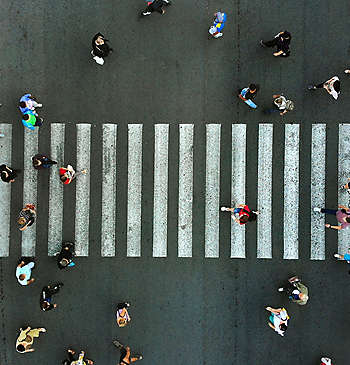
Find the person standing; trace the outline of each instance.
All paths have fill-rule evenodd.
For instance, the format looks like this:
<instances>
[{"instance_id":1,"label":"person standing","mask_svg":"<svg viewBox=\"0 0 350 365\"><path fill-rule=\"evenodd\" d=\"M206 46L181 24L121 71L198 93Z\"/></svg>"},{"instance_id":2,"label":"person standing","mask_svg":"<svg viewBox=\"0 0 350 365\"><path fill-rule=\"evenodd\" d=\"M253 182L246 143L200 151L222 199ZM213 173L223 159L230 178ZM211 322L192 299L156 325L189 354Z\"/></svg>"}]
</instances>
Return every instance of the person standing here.
<instances>
[{"instance_id":1,"label":"person standing","mask_svg":"<svg viewBox=\"0 0 350 365\"><path fill-rule=\"evenodd\" d=\"M96 33L92 40L92 49L91 53L93 57L93 58L99 65L103 65L104 63L104 58L108 56L110 52L113 52L113 49L108 45L109 40L104 37L105 36L100 33Z\"/></svg>"},{"instance_id":2,"label":"person standing","mask_svg":"<svg viewBox=\"0 0 350 365\"><path fill-rule=\"evenodd\" d=\"M62 167L59 169L59 173L60 179L65 185L70 184L75 178L81 174L85 174L87 173L87 169L85 169L77 173L75 171L71 165L67 165L67 168Z\"/></svg>"},{"instance_id":3,"label":"person standing","mask_svg":"<svg viewBox=\"0 0 350 365\"><path fill-rule=\"evenodd\" d=\"M24 331L21 327L20 329L20 333L17 339L16 344L16 351L20 353L32 352L36 350L30 346L34 343L34 338L40 337L39 336L41 332L45 333L47 329L43 328L39 328L31 329L31 327L27 327Z\"/></svg>"},{"instance_id":4,"label":"person standing","mask_svg":"<svg viewBox=\"0 0 350 365\"><path fill-rule=\"evenodd\" d=\"M223 36L223 35L222 31L225 25L227 18L227 14L223 12L218 12L214 13L214 21L213 25L209 28L209 33L211 37L215 38L219 38Z\"/></svg>"},{"instance_id":5,"label":"person standing","mask_svg":"<svg viewBox=\"0 0 350 365\"><path fill-rule=\"evenodd\" d=\"M266 307L265 309L271 313L268 324L270 328L271 328L276 331L279 335L284 336L285 333L287 329L289 318L288 314L285 308L279 308L275 309L271 307Z\"/></svg>"},{"instance_id":6,"label":"person standing","mask_svg":"<svg viewBox=\"0 0 350 365\"><path fill-rule=\"evenodd\" d=\"M40 107L42 107L42 104L38 103L35 98L35 97L29 93L24 95L20 98L19 107L19 108L22 114L27 113L25 112L31 111L35 113L37 115L35 112L35 108Z\"/></svg>"},{"instance_id":7,"label":"person standing","mask_svg":"<svg viewBox=\"0 0 350 365\"><path fill-rule=\"evenodd\" d=\"M340 92L340 81L338 77L339 76L335 76L330 79L322 83L315 85L310 85L308 86L308 90L312 91L320 88L324 88L336 101L338 99Z\"/></svg>"},{"instance_id":8,"label":"person standing","mask_svg":"<svg viewBox=\"0 0 350 365\"><path fill-rule=\"evenodd\" d=\"M60 289L63 285L63 283L58 283L53 286L48 285L43 288L41 293L40 300L40 306L43 311L48 311L57 307L57 304L53 303L52 300L52 296L58 293Z\"/></svg>"},{"instance_id":9,"label":"person standing","mask_svg":"<svg viewBox=\"0 0 350 365\"><path fill-rule=\"evenodd\" d=\"M147 6L145 10L141 13L142 16L146 16L151 15L154 11L160 13L161 15L165 14L165 9L164 11L163 6L166 6L171 5L171 1L169 0L146 0Z\"/></svg>"},{"instance_id":10,"label":"person standing","mask_svg":"<svg viewBox=\"0 0 350 365\"><path fill-rule=\"evenodd\" d=\"M305 285L301 283L300 279L295 276L288 279L288 284L290 284L286 287L282 287L278 288L279 293L280 292L286 292L289 297L289 299L293 302L297 303L299 305L305 305L307 302L309 298L308 293L308 289Z\"/></svg>"},{"instance_id":11,"label":"person standing","mask_svg":"<svg viewBox=\"0 0 350 365\"><path fill-rule=\"evenodd\" d=\"M75 255L75 247L74 243L68 242L64 242L66 243L62 243L61 251L55 254L56 257L57 255L57 263L59 268L62 269L75 266L75 263L73 262L73 258Z\"/></svg>"},{"instance_id":12,"label":"person standing","mask_svg":"<svg viewBox=\"0 0 350 365\"><path fill-rule=\"evenodd\" d=\"M36 212L35 205L31 204L26 204L26 205L21 211L19 215L19 217L17 221L20 226L19 228L22 232L23 231L35 223Z\"/></svg>"},{"instance_id":13,"label":"person standing","mask_svg":"<svg viewBox=\"0 0 350 365\"><path fill-rule=\"evenodd\" d=\"M14 182L16 177L17 177L17 172L21 171L20 170L16 170L4 164L3 164L1 165L0 166L0 172L1 180L4 182L8 183L12 183Z\"/></svg>"},{"instance_id":14,"label":"person standing","mask_svg":"<svg viewBox=\"0 0 350 365\"><path fill-rule=\"evenodd\" d=\"M46 156L42 154L36 154L36 155L32 157L33 168L38 169L49 168L53 165L58 163L57 162L52 160Z\"/></svg>"},{"instance_id":15,"label":"person standing","mask_svg":"<svg viewBox=\"0 0 350 365\"><path fill-rule=\"evenodd\" d=\"M249 87L243 88L239 90L239 92L238 97L252 108L257 108L257 105L251 100L256 96L259 89L259 85L255 84L250 84Z\"/></svg>"},{"instance_id":16,"label":"person standing","mask_svg":"<svg viewBox=\"0 0 350 365\"><path fill-rule=\"evenodd\" d=\"M123 303L118 303L116 313L117 323L119 327L125 327L131 320L131 318L128 312L127 308L130 307L130 304L126 302L121 302Z\"/></svg>"},{"instance_id":17,"label":"person standing","mask_svg":"<svg viewBox=\"0 0 350 365\"><path fill-rule=\"evenodd\" d=\"M293 101L287 99L284 95L280 94L276 94L274 95L273 96L273 100L274 108L270 109L265 109L264 112L266 114L270 114L274 112L278 112L281 116L285 115L288 111L290 111L294 110L294 105Z\"/></svg>"},{"instance_id":18,"label":"person standing","mask_svg":"<svg viewBox=\"0 0 350 365\"><path fill-rule=\"evenodd\" d=\"M272 54L276 57L289 57L290 55L290 50L289 48L291 40L291 34L287 31L282 31L284 32L280 32L272 39L273 40L267 41L260 40L260 45L263 47L277 47L277 51Z\"/></svg>"},{"instance_id":19,"label":"person standing","mask_svg":"<svg viewBox=\"0 0 350 365\"><path fill-rule=\"evenodd\" d=\"M338 205L338 210L327 209L316 207L313 208L314 212L324 213L326 214L335 215L339 224L340 225L332 225L327 223L325 226L327 228L338 230L346 229L349 228L350 224L350 209L342 205Z\"/></svg>"},{"instance_id":20,"label":"person standing","mask_svg":"<svg viewBox=\"0 0 350 365\"><path fill-rule=\"evenodd\" d=\"M113 343L116 347L120 349L121 353L120 358L119 365L127 365L139 360L142 360L144 356L140 355L131 355L131 351L129 346L125 346L121 344L118 340L114 340Z\"/></svg>"},{"instance_id":21,"label":"person standing","mask_svg":"<svg viewBox=\"0 0 350 365\"><path fill-rule=\"evenodd\" d=\"M27 263L23 260L21 260L16 269L16 277L19 283L24 286L29 285L35 281L35 279L31 277L32 271L33 267L34 269L35 263L29 259Z\"/></svg>"}]
</instances>

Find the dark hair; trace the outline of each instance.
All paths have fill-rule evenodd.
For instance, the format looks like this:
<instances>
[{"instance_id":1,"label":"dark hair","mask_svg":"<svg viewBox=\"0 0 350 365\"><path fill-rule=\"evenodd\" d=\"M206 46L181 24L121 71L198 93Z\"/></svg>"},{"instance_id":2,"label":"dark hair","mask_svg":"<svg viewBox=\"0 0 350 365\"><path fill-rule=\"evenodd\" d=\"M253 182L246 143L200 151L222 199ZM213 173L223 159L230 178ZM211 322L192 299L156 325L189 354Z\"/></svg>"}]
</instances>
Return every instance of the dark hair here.
<instances>
[{"instance_id":1,"label":"dark hair","mask_svg":"<svg viewBox=\"0 0 350 365\"><path fill-rule=\"evenodd\" d=\"M255 90L258 91L259 90L259 86L260 85L256 84L253 83L249 85L249 89L251 90Z\"/></svg>"},{"instance_id":2,"label":"dark hair","mask_svg":"<svg viewBox=\"0 0 350 365\"><path fill-rule=\"evenodd\" d=\"M249 219L249 216L245 215L244 215L242 216L241 216L239 220L241 224L242 223L247 223Z\"/></svg>"},{"instance_id":3,"label":"dark hair","mask_svg":"<svg viewBox=\"0 0 350 365\"><path fill-rule=\"evenodd\" d=\"M253 212L251 212L248 218L248 221L256 221L257 217L257 215Z\"/></svg>"},{"instance_id":4,"label":"dark hair","mask_svg":"<svg viewBox=\"0 0 350 365\"><path fill-rule=\"evenodd\" d=\"M65 175L61 175L60 178L61 181L64 182L68 179Z\"/></svg>"},{"instance_id":5,"label":"dark hair","mask_svg":"<svg viewBox=\"0 0 350 365\"><path fill-rule=\"evenodd\" d=\"M291 34L287 31L286 30L282 33L282 37L284 37L286 39L291 39Z\"/></svg>"},{"instance_id":6,"label":"dark hair","mask_svg":"<svg viewBox=\"0 0 350 365\"><path fill-rule=\"evenodd\" d=\"M23 101L22 100L19 104L20 107L22 108L26 108L26 103Z\"/></svg>"},{"instance_id":7,"label":"dark hair","mask_svg":"<svg viewBox=\"0 0 350 365\"><path fill-rule=\"evenodd\" d=\"M18 344L16 348L18 352L24 352L25 350L25 348L23 344Z\"/></svg>"},{"instance_id":8,"label":"dark hair","mask_svg":"<svg viewBox=\"0 0 350 365\"><path fill-rule=\"evenodd\" d=\"M337 80L333 83L333 87L336 92L340 92L340 82L341 81Z\"/></svg>"},{"instance_id":9,"label":"dark hair","mask_svg":"<svg viewBox=\"0 0 350 365\"><path fill-rule=\"evenodd\" d=\"M345 219L347 223L350 223L350 217L346 217Z\"/></svg>"},{"instance_id":10,"label":"dark hair","mask_svg":"<svg viewBox=\"0 0 350 365\"><path fill-rule=\"evenodd\" d=\"M29 119L29 115L28 114L24 114L23 117L24 120L28 120Z\"/></svg>"},{"instance_id":11,"label":"dark hair","mask_svg":"<svg viewBox=\"0 0 350 365\"><path fill-rule=\"evenodd\" d=\"M50 303L46 301L43 301L42 304L42 308L44 309L48 309L50 307Z\"/></svg>"},{"instance_id":12,"label":"dark hair","mask_svg":"<svg viewBox=\"0 0 350 365\"><path fill-rule=\"evenodd\" d=\"M287 329L287 325L284 323L283 322L280 326L280 328L284 333Z\"/></svg>"}]
</instances>

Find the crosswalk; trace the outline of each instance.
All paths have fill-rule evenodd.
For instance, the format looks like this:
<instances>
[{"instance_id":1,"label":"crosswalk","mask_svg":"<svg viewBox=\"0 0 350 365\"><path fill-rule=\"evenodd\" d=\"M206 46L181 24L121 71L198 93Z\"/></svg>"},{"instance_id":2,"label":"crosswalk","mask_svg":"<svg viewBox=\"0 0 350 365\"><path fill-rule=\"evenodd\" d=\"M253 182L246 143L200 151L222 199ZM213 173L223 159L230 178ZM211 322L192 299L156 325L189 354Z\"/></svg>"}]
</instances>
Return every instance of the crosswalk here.
<instances>
[{"instance_id":1,"label":"crosswalk","mask_svg":"<svg viewBox=\"0 0 350 365\"><path fill-rule=\"evenodd\" d=\"M121 169L117 146L120 141L120 126L112 123L99 125L102 142L102 161L98 164L98 174L101 178L101 226L92 228L100 233L100 255L104 257L120 256L119 245L126 244L126 257L142 257L144 240L143 233L143 197L145 184L143 180L144 154L151 153L153 157L153 189L152 206L147 208L147 214L152 214L152 226L149 239L152 243L152 256L156 258L168 258L169 242L176 242L178 258L193 258L194 234L193 230L195 186L194 179L196 174L194 163L196 126L192 124L180 124L176 126L178 139L177 151L178 166L173 166L169 163L170 143L172 136L169 124L156 124L151 127L154 139L152 150L144 149L144 124L128 124L127 129L127 171ZM267 123L258 125L256 149L257 153L256 181L248 183L256 185L256 206L260 213L256 225L256 258L261 259L273 259L274 228L273 199L280 199L282 208L283 234L278 239L283 242L281 256L285 260L299 260L300 231L299 226L302 201L300 174L300 124L284 125L284 144L278 146L278 156L274 151L275 126ZM205 125L205 155L200 157L205 161L203 209L203 245L203 256L208 259L220 258L221 245L230 246L230 259L243 259L247 257L247 232L255 223L242 226L227 218L227 213L220 212L222 203L221 188L222 175L221 164L223 153L229 151L231 159L230 184L231 205L246 202L246 181L249 158L247 151L247 124L231 124L231 145L223 147L222 124ZM326 151L327 129L325 124L313 124L311 139L309 198L310 237L303 237L303 245L308 242L311 260L326 260L325 216L312 212L312 206L325 206L326 182ZM75 235L76 251L79 256L89 256L90 208L90 194L94 186L92 173L77 177L75 183ZM50 257L57 251L63 238L64 190L68 188L60 182L57 168L50 169L47 229L48 234L47 251ZM32 166L31 157L38 152L39 131L24 130L23 204L31 203L38 204L38 172ZM0 216L0 257L9 257L11 240L9 228L17 222L10 222L12 184L0 183ZM76 167L77 171L97 165L92 152L92 138L97 129L90 124L76 124L76 131ZM350 173L350 124L339 124L338 164L338 180L339 186L345 183ZM66 124L53 122L50 126L50 157L63 166L65 161ZM1 162L12 166L12 124L0 124L0 129L6 136L0 140ZM34 225L22 233L22 256L36 256L37 229ZM275 159L283 159L283 197L273 195L274 163ZM127 179L125 219L117 215L118 197L118 180L122 175ZM347 250L350 234L350 230L338 232L338 247L340 254ZM177 196L171 196L169 173L176 167ZM230 225L230 236L223 240L219 233L223 221ZM347 192L339 190L338 197L339 204L348 205ZM177 218L176 222L169 220L170 204L176 204ZM170 227L176 227L177 238L169 237ZM118 231L126 231L125 242L120 242ZM255 203L248 202L253 208Z\"/></svg>"}]
</instances>

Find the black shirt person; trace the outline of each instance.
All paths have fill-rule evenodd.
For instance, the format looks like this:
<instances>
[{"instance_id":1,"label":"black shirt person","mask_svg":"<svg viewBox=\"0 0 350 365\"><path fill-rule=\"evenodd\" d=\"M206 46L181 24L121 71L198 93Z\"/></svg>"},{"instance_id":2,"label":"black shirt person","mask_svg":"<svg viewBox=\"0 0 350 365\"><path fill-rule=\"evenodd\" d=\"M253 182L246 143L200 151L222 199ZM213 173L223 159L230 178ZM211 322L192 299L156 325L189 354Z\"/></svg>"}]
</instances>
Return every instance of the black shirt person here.
<instances>
[{"instance_id":1,"label":"black shirt person","mask_svg":"<svg viewBox=\"0 0 350 365\"><path fill-rule=\"evenodd\" d=\"M53 165L58 163L57 162L52 160L46 156L42 154L36 154L36 155L32 157L33 168L38 169L49 168Z\"/></svg>"},{"instance_id":2,"label":"black shirt person","mask_svg":"<svg viewBox=\"0 0 350 365\"><path fill-rule=\"evenodd\" d=\"M65 268L74 266L76 264L73 262L73 258L75 255L75 247L74 243L68 242L64 242L66 243L62 243L62 247L60 252L57 255L57 264L60 269L65 269Z\"/></svg>"},{"instance_id":3,"label":"black shirt person","mask_svg":"<svg viewBox=\"0 0 350 365\"><path fill-rule=\"evenodd\" d=\"M15 170L4 164L0 165L0 172L1 180L4 182L8 183L12 183L14 182L17 175L18 170Z\"/></svg>"},{"instance_id":4,"label":"black shirt person","mask_svg":"<svg viewBox=\"0 0 350 365\"><path fill-rule=\"evenodd\" d=\"M92 50L93 55L102 58L107 57L109 53L114 50L107 44L109 40L104 37L101 33L98 33L93 37L92 42L92 46L93 52Z\"/></svg>"},{"instance_id":5,"label":"black shirt person","mask_svg":"<svg viewBox=\"0 0 350 365\"><path fill-rule=\"evenodd\" d=\"M40 306L43 311L47 311L53 309L57 307L57 304L52 303L52 297L53 295L58 293L60 289L61 286L63 286L63 283L59 283L52 286L45 286L42 290L40 300Z\"/></svg>"},{"instance_id":6,"label":"black shirt person","mask_svg":"<svg viewBox=\"0 0 350 365\"><path fill-rule=\"evenodd\" d=\"M278 33L271 41L265 41L261 40L260 42L261 46L266 47L277 47L277 51L272 54L276 57L289 57L290 53L289 45L290 45L291 38L291 34L287 31L285 31Z\"/></svg>"}]
</instances>

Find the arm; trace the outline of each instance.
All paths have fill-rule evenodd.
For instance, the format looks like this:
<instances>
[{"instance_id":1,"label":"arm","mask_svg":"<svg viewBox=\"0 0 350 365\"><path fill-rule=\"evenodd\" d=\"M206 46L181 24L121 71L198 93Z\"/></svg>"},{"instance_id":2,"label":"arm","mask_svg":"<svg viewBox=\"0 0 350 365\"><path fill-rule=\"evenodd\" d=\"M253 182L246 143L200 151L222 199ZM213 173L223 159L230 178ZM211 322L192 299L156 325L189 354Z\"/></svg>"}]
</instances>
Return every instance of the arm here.
<instances>
[{"instance_id":1,"label":"arm","mask_svg":"<svg viewBox=\"0 0 350 365\"><path fill-rule=\"evenodd\" d=\"M287 109L286 109L282 112L280 112L280 114L281 116L287 113Z\"/></svg>"},{"instance_id":2,"label":"arm","mask_svg":"<svg viewBox=\"0 0 350 365\"><path fill-rule=\"evenodd\" d=\"M279 56L284 53L282 50L274 53L272 54L276 57Z\"/></svg>"},{"instance_id":3,"label":"arm","mask_svg":"<svg viewBox=\"0 0 350 365\"><path fill-rule=\"evenodd\" d=\"M325 224L325 227L328 228L337 230L341 230L342 229L341 225L337 226L333 226L329 224Z\"/></svg>"}]
</instances>

